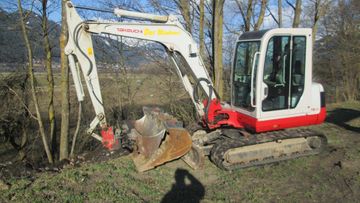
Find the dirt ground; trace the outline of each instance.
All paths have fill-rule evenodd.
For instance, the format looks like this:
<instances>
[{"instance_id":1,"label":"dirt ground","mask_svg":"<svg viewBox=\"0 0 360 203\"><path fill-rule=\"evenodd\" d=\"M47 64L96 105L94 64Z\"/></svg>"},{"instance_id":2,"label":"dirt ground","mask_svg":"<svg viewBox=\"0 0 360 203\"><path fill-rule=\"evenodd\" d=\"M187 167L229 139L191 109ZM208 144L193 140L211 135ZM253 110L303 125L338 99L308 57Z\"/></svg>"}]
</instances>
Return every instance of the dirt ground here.
<instances>
[{"instance_id":1,"label":"dirt ground","mask_svg":"<svg viewBox=\"0 0 360 203\"><path fill-rule=\"evenodd\" d=\"M198 170L192 170L181 160L173 161L148 172L142 173L137 173L129 155L120 153L111 154L99 148L79 156L75 160L55 166L40 166L35 169L24 162L23 173L11 174L17 166L7 161L0 161L0 202L105 202L264 202L360 202L360 103L332 104L328 109L328 116L325 123L310 128L323 132L328 140L328 148L319 155L301 158L261 167L245 169L229 172L220 170L207 160L204 169ZM1 160L9 151L2 147L0 153Z\"/></svg>"}]
</instances>

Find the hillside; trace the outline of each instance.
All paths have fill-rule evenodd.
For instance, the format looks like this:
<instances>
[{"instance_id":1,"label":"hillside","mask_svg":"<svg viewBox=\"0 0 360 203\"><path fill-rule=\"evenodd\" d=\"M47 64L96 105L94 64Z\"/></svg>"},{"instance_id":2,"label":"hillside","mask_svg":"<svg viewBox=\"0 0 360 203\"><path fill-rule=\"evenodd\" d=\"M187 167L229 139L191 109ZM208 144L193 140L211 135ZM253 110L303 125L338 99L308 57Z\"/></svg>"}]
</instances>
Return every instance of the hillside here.
<instances>
[{"instance_id":1,"label":"hillside","mask_svg":"<svg viewBox=\"0 0 360 203\"><path fill-rule=\"evenodd\" d=\"M159 45L153 43L147 44L145 47L140 44L140 46L130 46L125 43L118 42L115 37L93 36L95 54L97 62L102 63L108 63L115 64L124 59L124 64L130 67L138 67L144 64L147 59L147 55L145 53L147 49L162 49ZM23 64L26 60L26 52L20 27L18 22L19 18L17 11L9 13L0 8L0 23L1 21L0 30L0 63L18 63ZM26 23L33 51L35 61L41 61L44 57L41 27L41 19L38 13L30 12L29 16ZM53 62L59 62L60 58L59 40L59 36L61 28L60 25L53 21L49 21L50 34L49 37L52 50Z\"/></svg>"},{"instance_id":2,"label":"hillside","mask_svg":"<svg viewBox=\"0 0 360 203\"><path fill-rule=\"evenodd\" d=\"M3 10L0 10L0 20L1 24L0 29L0 63L23 63L26 59L26 54L20 26L18 22L19 18L17 11L15 12L9 13ZM26 24L29 31L29 38L32 44L34 56L35 59L41 59L44 54L42 45L41 22L41 18L34 12L30 13ZM55 60L59 60L59 44L58 39L60 31L60 26L50 20L49 25L53 30L50 34L50 40L52 48L52 53Z\"/></svg>"}]
</instances>

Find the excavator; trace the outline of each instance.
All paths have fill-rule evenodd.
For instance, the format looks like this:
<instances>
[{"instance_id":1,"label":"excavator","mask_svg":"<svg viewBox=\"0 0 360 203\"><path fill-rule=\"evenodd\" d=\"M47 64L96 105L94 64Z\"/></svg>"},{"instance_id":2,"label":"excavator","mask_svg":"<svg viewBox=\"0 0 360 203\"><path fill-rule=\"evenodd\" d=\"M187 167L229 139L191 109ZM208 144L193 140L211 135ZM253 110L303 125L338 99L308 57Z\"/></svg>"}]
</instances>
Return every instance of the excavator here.
<instances>
[{"instance_id":1,"label":"excavator","mask_svg":"<svg viewBox=\"0 0 360 203\"><path fill-rule=\"evenodd\" d=\"M213 84L198 50L198 45L174 15L164 16L125 10L117 8L110 10L103 10L74 5L71 1L67 1L65 9L68 29L68 41L65 49L73 79L78 101L83 101L85 96L81 76L82 72L94 110L95 116L86 132L98 140L109 150L124 148L130 150L136 169L141 172L149 170L170 161L181 158L190 166L195 169L203 167L206 156L218 167L225 170L230 170L263 165L320 153L328 143L324 134L303 127L322 123L326 117L325 96L322 85L312 81L312 31L307 28L280 28L242 33L236 42L230 80L231 90L231 102L221 101L214 88ZM185 129L180 121L158 108L143 107L144 115L140 120L130 121L116 129L109 124L106 119L91 35L113 35L151 41L162 45L173 63L177 73L197 112L201 129L191 132ZM132 20L122 22L83 20L76 9L85 9L111 13Z\"/></svg>"}]
</instances>

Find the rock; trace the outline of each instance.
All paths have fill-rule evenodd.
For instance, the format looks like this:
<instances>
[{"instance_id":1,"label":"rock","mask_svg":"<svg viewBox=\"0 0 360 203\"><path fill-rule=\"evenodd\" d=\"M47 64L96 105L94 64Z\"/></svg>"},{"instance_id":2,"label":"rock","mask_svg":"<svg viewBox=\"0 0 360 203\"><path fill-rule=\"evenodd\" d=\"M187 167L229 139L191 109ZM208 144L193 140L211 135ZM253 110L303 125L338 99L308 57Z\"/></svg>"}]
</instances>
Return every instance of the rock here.
<instances>
[{"instance_id":1,"label":"rock","mask_svg":"<svg viewBox=\"0 0 360 203\"><path fill-rule=\"evenodd\" d=\"M0 178L0 191L4 190L8 190L10 187L9 185L2 180Z\"/></svg>"},{"instance_id":2,"label":"rock","mask_svg":"<svg viewBox=\"0 0 360 203\"><path fill-rule=\"evenodd\" d=\"M76 157L78 158L78 159L82 161L86 160L85 159L85 157L80 155Z\"/></svg>"},{"instance_id":3,"label":"rock","mask_svg":"<svg viewBox=\"0 0 360 203\"><path fill-rule=\"evenodd\" d=\"M56 167L55 167L51 169L53 170L51 171L56 172L60 172L60 169Z\"/></svg>"},{"instance_id":4,"label":"rock","mask_svg":"<svg viewBox=\"0 0 360 203\"><path fill-rule=\"evenodd\" d=\"M335 163L334 162L334 167L336 167L340 169L342 169L342 163L343 162L339 161Z\"/></svg>"}]
</instances>

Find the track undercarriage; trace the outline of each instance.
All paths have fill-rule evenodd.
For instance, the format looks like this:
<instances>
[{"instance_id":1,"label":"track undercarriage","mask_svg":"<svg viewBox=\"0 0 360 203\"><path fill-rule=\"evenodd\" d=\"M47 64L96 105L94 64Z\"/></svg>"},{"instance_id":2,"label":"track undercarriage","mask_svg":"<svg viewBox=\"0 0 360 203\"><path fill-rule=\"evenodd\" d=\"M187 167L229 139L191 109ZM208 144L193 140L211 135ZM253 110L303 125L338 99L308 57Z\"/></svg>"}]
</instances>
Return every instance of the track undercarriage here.
<instances>
[{"instance_id":1,"label":"track undercarriage","mask_svg":"<svg viewBox=\"0 0 360 203\"><path fill-rule=\"evenodd\" d=\"M192 135L184 128L181 127L182 123L177 121L174 117L162 112L158 109L144 108L144 118L133 122L131 130L127 131L120 142L133 151L133 159L138 171L145 171L167 162L181 157L188 165L194 169L202 168L204 164L206 155L219 168L225 170L232 170L274 163L295 158L317 154L323 150L327 143L327 139L323 134L307 129L302 128L273 131L264 133L252 134L242 129L226 128L222 128L209 132L202 130L195 131Z\"/></svg>"},{"instance_id":2,"label":"track undercarriage","mask_svg":"<svg viewBox=\"0 0 360 203\"><path fill-rule=\"evenodd\" d=\"M320 133L307 129L290 129L278 131L256 134L250 134L242 130L234 129L224 129L212 132L212 134L195 134L193 137L193 149L182 159L194 168L202 167L203 161L199 158L203 154L208 155L213 163L218 167L224 170L232 170L274 163L299 157L312 155L320 153L323 150L327 143L326 137ZM198 164L194 164L197 160Z\"/></svg>"}]
</instances>

